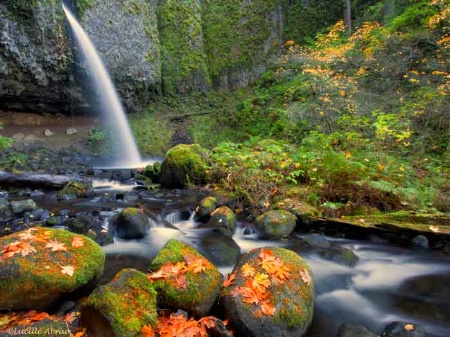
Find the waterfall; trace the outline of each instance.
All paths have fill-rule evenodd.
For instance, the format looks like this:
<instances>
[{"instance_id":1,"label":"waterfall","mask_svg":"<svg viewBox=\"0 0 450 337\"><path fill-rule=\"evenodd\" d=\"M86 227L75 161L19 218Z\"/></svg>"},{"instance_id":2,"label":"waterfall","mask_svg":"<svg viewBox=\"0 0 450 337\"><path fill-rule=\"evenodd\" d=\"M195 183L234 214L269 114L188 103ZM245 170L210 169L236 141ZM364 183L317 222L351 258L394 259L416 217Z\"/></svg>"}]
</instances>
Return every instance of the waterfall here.
<instances>
[{"instance_id":1,"label":"waterfall","mask_svg":"<svg viewBox=\"0 0 450 337\"><path fill-rule=\"evenodd\" d=\"M64 4L61 4L74 34L75 39L87 64L96 89L99 95L101 112L103 117L109 122L112 135L114 139L114 161L110 166L121 168L132 168L142 166L141 158L122 105L117 94L116 90L102 61L95 47L84 30L70 11Z\"/></svg>"}]
</instances>

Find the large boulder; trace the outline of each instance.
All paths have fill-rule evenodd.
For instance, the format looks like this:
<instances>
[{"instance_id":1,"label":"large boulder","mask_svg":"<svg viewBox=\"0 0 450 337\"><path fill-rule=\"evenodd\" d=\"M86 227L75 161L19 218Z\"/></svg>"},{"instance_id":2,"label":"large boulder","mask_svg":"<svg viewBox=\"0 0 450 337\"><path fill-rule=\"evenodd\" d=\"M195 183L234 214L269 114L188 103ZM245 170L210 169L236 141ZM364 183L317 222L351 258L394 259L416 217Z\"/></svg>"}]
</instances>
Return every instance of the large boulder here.
<instances>
[{"instance_id":1,"label":"large boulder","mask_svg":"<svg viewBox=\"0 0 450 337\"><path fill-rule=\"evenodd\" d=\"M157 297L156 292L145 274L134 269L124 269L117 273L111 282L96 288L83 303L81 307L81 319L85 326L96 336L110 336L133 337L140 335L139 333L145 325L155 326L157 320L156 301Z\"/></svg>"},{"instance_id":2,"label":"large boulder","mask_svg":"<svg viewBox=\"0 0 450 337\"><path fill-rule=\"evenodd\" d=\"M201 184L205 182L207 166L206 157L206 150L197 144L188 145L186 144L180 144L168 150L161 166L159 177L160 184L164 187L169 188L183 188L190 184Z\"/></svg>"},{"instance_id":3,"label":"large boulder","mask_svg":"<svg viewBox=\"0 0 450 337\"><path fill-rule=\"evenodd\" d=\"M207 315L211 308L217 300L220 290L222 282L222 276L214 265L199 253L191 246L171 238L164 246L152 262L150 268L152 272L150 278L153 282L154 286L158 293L158 306L164 308L168 308L176 310L181 309L199 317Z\"/></svg>"},{"instance_id":4,"label":"large boulder","mask_svg":"<svg viewBox=\"0 0 450 337\"><path fill-rule=\"evenodd\" d=\"M76 293L91 290L97 283L103 272L105 260L105 255L101 247L86 236L76 235L65 230L36 227L0 238L0 294L0 307L18 310L55 308L62 300L66 300Z\"/></svg>"},{"instance_id":5,"label":"large boulder","mask_svg":"<svg viewBox=\"0 0 450 337\"><path fill-rule=\"evenodd\" d=\"M147 216L141 209L133 207L128 207L115 216L110 220L110 227L115 236L124 239L138 239L143 238L150 228L150 224L149 220Z\"/></svg>"},{"instance_id":6,"label":"large boulder","mask_svg":"<svg viewBox=\"0 0 450 337\"><path fill-rule=\"evenodd\" d=\"M296 217L291 213L287 211L283 210L272 210L264 213L255 219L255 226L257 230L259 238L264 239L279 239L289 235L295 229L296 223Z\"/></svg>"},{"instance_id":7,"label":"large boulder","mask_svg":"<svg viewBox=\"0 0 450 337\"><path fill-rule=\"evenodd\" d=\"M300 337L305 335L312 322L314 307L314 285L311 270L304 260L294 252L283 248L272 247L255 249L242 256L225 282L220 298L220 303L226 317L229 321L237 335L252 337L271 337L275 336L294 337Z\"/></svg>"}]
</instances>

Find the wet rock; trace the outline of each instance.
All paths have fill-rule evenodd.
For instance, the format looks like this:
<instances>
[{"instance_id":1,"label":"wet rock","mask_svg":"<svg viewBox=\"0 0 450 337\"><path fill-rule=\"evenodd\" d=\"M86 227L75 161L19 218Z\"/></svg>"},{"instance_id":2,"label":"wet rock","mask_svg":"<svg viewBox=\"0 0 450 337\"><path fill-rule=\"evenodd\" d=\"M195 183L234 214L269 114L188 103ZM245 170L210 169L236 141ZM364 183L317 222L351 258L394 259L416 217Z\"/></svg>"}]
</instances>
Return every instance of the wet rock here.
<instances>
[{"instance_id":1,"label":"wet rock","mask_svg":"<svg viewBox=\"0 0 450 337\"><path fill-rule=\"evenodd\" d=\"M115 216L110 220L110 227L114 235L120 238L125 239L138 239L143 238L146 234L150 227L149 219L145 213L141 209L132 207L128 207Z\"/></svg>"},{"instance_id":2,"label":"wet rock","mask_svg":"<svg viewBox=\"0 0 450 337\"><path fill-rule=\"evenodd\" d=\"M283 248L273 247L267 247L252 250L240 258L229 278L230 285L226 286L221 292L220 303L225 316L229 321L232 329L238 336L263 337L283 336L288 337L298 337L305 336L312 322L314 307L314 287L311 270L304 260L294 252Z\"/></svg>"},{"instance_id":3,"label":"wet rock","mask_svg":"<svg viewBox=\"0 0 450 337\"><path fill-rule=\"evenodd\" d=\"M296 217L291 213L287 211L281 210L276 210L272 211L269 211L259 216L255 221L255 226L258 232L258 237L261 239L279 239L290 235L295 228L296 224Z\"/></svg>"},{"instance_id":4,"label":"wet rock","mask_svg":"<svg viewBox=\"0 0 450 337\"><path fill-rule=\"evenodd\" d=\"M62 190L58 192L57 197L58 200L70 200L78 198L84 198L92 195L93 193L92 186L90 182L86 181L82 182L72 181L67 184Z\"/></svg>"},{"instance_id":5,"label":"wet rock","mask_svg":"<svg viewBox=\"0 0 450 337\"><path fill-rule=\"evenodd\" d=\"M319 248L327 248L331 247L329 242L323 234L314 233L312 234L307 234L304 238L304 242L308 244L309 246Z\"/></svg>"},{"instance_id":6,"label":"wet rock","mask_svg":"<svg viewBox=\"0 0 450 337\"><path fill-rule=\"evenodd\" d=\"M90 238L94 241L101 246L103 246L114 243L114 239L112 233L106 229L96 226L94 227L89 229L85 234L86 236Z\"/></svg>"},{"instance_id":7,"label":"wet rock","mask_svg":"<svg viewBox=\"0 0 450 337\"><path fill-rule=\"evenodd\" d=\"M197 144L188 145L184 144L180 144L168 150L161 166L161 170L158 179L162 187L171 188L183 188L191 184L202 184L205 182L207 166L206 159L206 150L201 147Z\"/></svg>"},{"instance_id":8,"label":"wet rock","mask_svg":"<svg viewBox=\"0 0 450 337\"><path fill-rule=\"evenodd\" d=\"M231 266L235 265L240 255L240 247L230 236L223 233L223 231L212 229L197 229L188 235L183 237L183 242L187 243L195 247L198 251L216 266Z\"/></svg>"},{"instance_id":9,"label":"wet rock","mask_svg":"<svg viewBox=\"0 0 450 337\"><path fill-rule=\"evenodd\" d=\"M366 328L365 326L359 325L345 324L344 322L339 328L337 332L336 337L377 337L377 334L373 333Z\"/></svg>"},{"instance_id":10,"label":"wet rock","mask_svg":"<svg viewBox=\"0 0 450 337\"><path fill-rule=\"evenodd\" d=\"M16 310L25 310L30 309L43 310L57 307L62 300L67 300L68 296L77 292L92 290L100 278L103 271L105 260L105 255L101 247L87 237L74 234L64 230L36 227L0 238L0 251L3 259L0 265L0 307Z\"/></svg>"},{"instance_id":11,"label":"wet rock","mask_svg":"<svg viewBox=\"0 0 450 337\"><path fill-rule=\"evenodd\" d=\"M215 210L210 214L210 218L206 225L200 227L209 228L219 228L224 230L227 234L231 236L234 234L236 227L236 216L233 211L226 206L221 206Z\"/></svg>"},{"instance_id":12,"label":"wet rock","mask_svg":"<svg viewBox=\"0 0 450 337\"><path fill-rule=\"evenodd\" d=\"M33 199L27 199L25 200L15 201L11 201L10 203L13 214L17 215L27 211L32 211L37 209L37 206Z\"/></svg>"},{"instance_id":13,"label":"wet rock","mask_svg":"<svg viewBox=\"0 0 450 337\"><path fill-rule=\"evenodd\" d=\"M44 131L44 135L48 137L50 136L54 136L52 135L56 134L49 129L47 129Z\"/></svg>"},{"instance_id":14,"label":"wet rock","mask_svg":"<svg viewBox=\"0 0 450 337\"><path fill-rule=\"evenodd\" d=\"M222 284L222 276L214 265L199 253L196 249L191 246L176 240L172 239L165 244L151 264L150 270L154 273L152 277L154 286L158 293L158 306L174 309L180 309L185 310L194 315L199 316L203 316L207 315L212 307L216 303Z\"/></svg>"},{"instance_id":15,"label":"wet rock","mask_svg":"<svg viewBox=\"0 0 450 337\"><path fill-rule=\"evenodd\" d=\"M216 209L217 203L217 199L213 196L207 196L201 200L200 205L196 208L195 215L194 219L197 221L201 221L205 219L208 219L210 214Z\"/></svg>"},{"instance_id":16,"label":"wet rock","mask_svg":"<svg viewBox=\"0 0 450 337\"><path fill-rule=\"evenodd\" d=\"M132 337L140 335L141 328L145 325L155 326L157 319L157 294L151 283L145 274L134 269L124 269L115 275L112 281L95 289L83 303L81 307L81 321L94 336L111 336Z\"/></svg>"},{"instance_id":17,"label":"wet rock","mask_svg":"<svg viewBox=\"0 0 450 337\"><path fill-rule=\"evenodd\" d=\"M160 173L161 167L161 163L157 162L155 162L155 163L147 165L144 169L143 176L150 179L153 183L157 183L159 182L158 177Z\"/></svg>"},{"instance_id":18,"label":"wet rock","mask_svg":"<svg viewBox=\"0 0 450 337\"><path fill-rule=\"evenodd\" d=\"M425 329L420 326L409 322L401 322L395 321L397 322L393 322L386 326L380 336L381 337L426 337L427 335Z\"/></svg>"},{"instance_id":19,"label":"wet rock","mask_svg":"<svg viewBox=\"0 0 450 337\"><path fill-rule=\"evenodd\" d=\"M347 266L352 267L358 262L359 258L352 250L344 247L331 247L331 248L320 251L319 255L323 258L330 261L343 265Z\"/></svg>"},{"instance_id":20,"label":"wet rock","mask_svg":"<svg viewBox=\"0 0 450 337\"><path fill-rule=\"evenodd\" d=\"M10 203L6 200L2 198L0 200L0 221L6 222L7 221L11 219L13 215L13 211L12 211Z\"/></svg>"},{"instance_id":21,"label":"wet rock","mask_svg":"<svg viewBox=\"0 0 450 337\"><path fill-rule=\"evenodd\" d=\"M418 235L413 238L412 238L410 246L413 248L423 249L428 250L429 248L429 242L427 238L423 235Z\"/></svg>"}]
</instances>

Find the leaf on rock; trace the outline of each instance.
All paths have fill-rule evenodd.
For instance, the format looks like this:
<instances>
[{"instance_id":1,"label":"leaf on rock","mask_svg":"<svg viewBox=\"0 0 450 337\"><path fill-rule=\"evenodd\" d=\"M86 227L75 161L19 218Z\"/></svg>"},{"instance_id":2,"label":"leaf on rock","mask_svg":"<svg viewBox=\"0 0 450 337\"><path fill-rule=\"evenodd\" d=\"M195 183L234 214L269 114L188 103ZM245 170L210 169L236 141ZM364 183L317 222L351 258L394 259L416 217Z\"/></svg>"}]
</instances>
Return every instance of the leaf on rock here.
<instances>
[{"instance_id":1,"label":"leaf on rock","mask_svg":"<svg viewBox=\"0 0 450 337\"><path fill-rule=\"evenodd\" d=\"M61 270L62 274L65 274L69 276L73 276L75 269L75 268L76 267L68 265L70 266L61 266Z\"/></svg>"},{"instance_id":2,"label":"leaf on rock","mask_svg":"<svg viewBox=\"0 0 450 337\"><path fill-rule=\"evenodd\" d=\"M196 258L193 260L188 262L187 266L187 270L190 271L192 271L194 273L200 273L206 270L207 265L205 260L202 258Z\"/></svg>"},{"instance_id":3,"label":"leaf on rock","mask_svg":"<svg viewBox=\"0 0 450 337\"><path fill-rule=\"evenodd\" d=\"M236 274L234 273L230 273L232 274L228 274L227 278L223 283L223 287L226 287L224 288L231 286L233 284L236 277Z\"/></svg>"},{"instance_id":4,"label":"leaf on rock","mask_svg":"<svg viewBox=\"0 0 450 337\"><path fill-rule=\"evenodd\" d=\"M80 247L84 246L84 239L80 236L74 236L74 237L71 244L72 246L72 247L76 248L80 248Z\"/></svg>"},{"instance_id":5,"label":"leaf on rock","mask_svg":"<svg viewBox=\"0 0 450 337\"><path fill-rule=\"evenodd\" d=\"M275 308L273 304L269 301L268 300L266 301L261 302L260 307L261 305L261 310L265 315L272 316L275 314Z\"/></svg>"},{"instance_id":6,"label":"leaf on rock","mask_svg":"<svg viewBox=\"0 0 450 337\"><path fill-rule=\"evenodd\" d=\"M53 252L60 251L67 251L67 249L64 243L62 243L56 240L52 240L46 244L45 248L50 248Z\"/></svg>"},{"instance_id":7,"label":"leaf on rock","mask_svg":"<svg viewBox=\"0 0 450 337\"><path fill-rule=\"evenodd\" d=\"M252 283L252 287L257 289L259 292L264 293L266 290L271 284L271 282L268 275L264 273L257 273L253 279Z\"/></svg>"},{"instance_id":8,"label":"leaf on rock","mask_svg":"<svg viewBox=\"0 0 450 337\"><path fill-rule=\"evenodd\" d=\"M31 240L35 238L35 235L31 233L33 232L29 230L27 230L17 235L19 236L21 240Z\"/></svg>"},{"instance_id":9,"label":"leaf on rock","mask_svg":"<svg viewBox=\"0 0 450 337\"><path fill-rule=\"evenodd\" d=\"M151 325L144 325L141 329L141 337L154 337L155 335L155 333Z\"/></svg>"},{"instance_id":10,"label":"leaf on rock","mask_svg":"<svg viewBox=\"0 0 450 337\"><path fill-rule=\"evenodd\" d=\"M22 256L26 256L31 253L36 252L36 250L27 242L17 241L15 241L10 243L0 252L3 253L3 258L9 258L17 254L21 254Z\"/></svg>"},{"instance_id":11,"label":"leaf on rock","mask_svg":"<svg viewBox=\"0 0 450 337\"><path fill-rule=\"evenodd\" d=\"M246 263L241 267L242 275L245 277L253 277L255 274L255 270L252 266L247 263Z\"/></svg>"},{"instance_id":12,"label":"leaf on rock","mask_svg":"<svg viewBox=\"0 0 450 337\"><path fill-rule=\"evenodd\" d=\"M302 281L308 284L311 284L312 280L310 275L308 271L305 269L301 271L300 270L300 275L302 279Z\"/></svg>"}]
</instances>

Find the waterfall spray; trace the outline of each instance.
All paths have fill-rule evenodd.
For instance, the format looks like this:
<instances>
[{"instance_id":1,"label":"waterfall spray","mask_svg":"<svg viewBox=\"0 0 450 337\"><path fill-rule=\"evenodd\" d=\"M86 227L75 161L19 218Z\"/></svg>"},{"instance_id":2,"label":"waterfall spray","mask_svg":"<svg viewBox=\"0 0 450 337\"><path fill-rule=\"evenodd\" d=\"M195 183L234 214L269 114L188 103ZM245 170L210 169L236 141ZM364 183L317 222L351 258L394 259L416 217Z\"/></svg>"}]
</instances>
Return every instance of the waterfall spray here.
<instances>
[{"instance_id":1,"label":"waterfall spray","mask_svg":"<svg viewBox=\"0 0 450 337\"><path fill-rule=\"evenodd\" d=\"M111 127L112 136L115 140L114 162L110 166L125 168L137 167L141 165L141 158L122 105L120 101L115 88L101 59L95 47L84 30L70 11L64 4L61 4L74 34L75 39L87 64L96 89L99 95L101 112L104 118L108 120Z\"/></svg>"}]
</instances>

